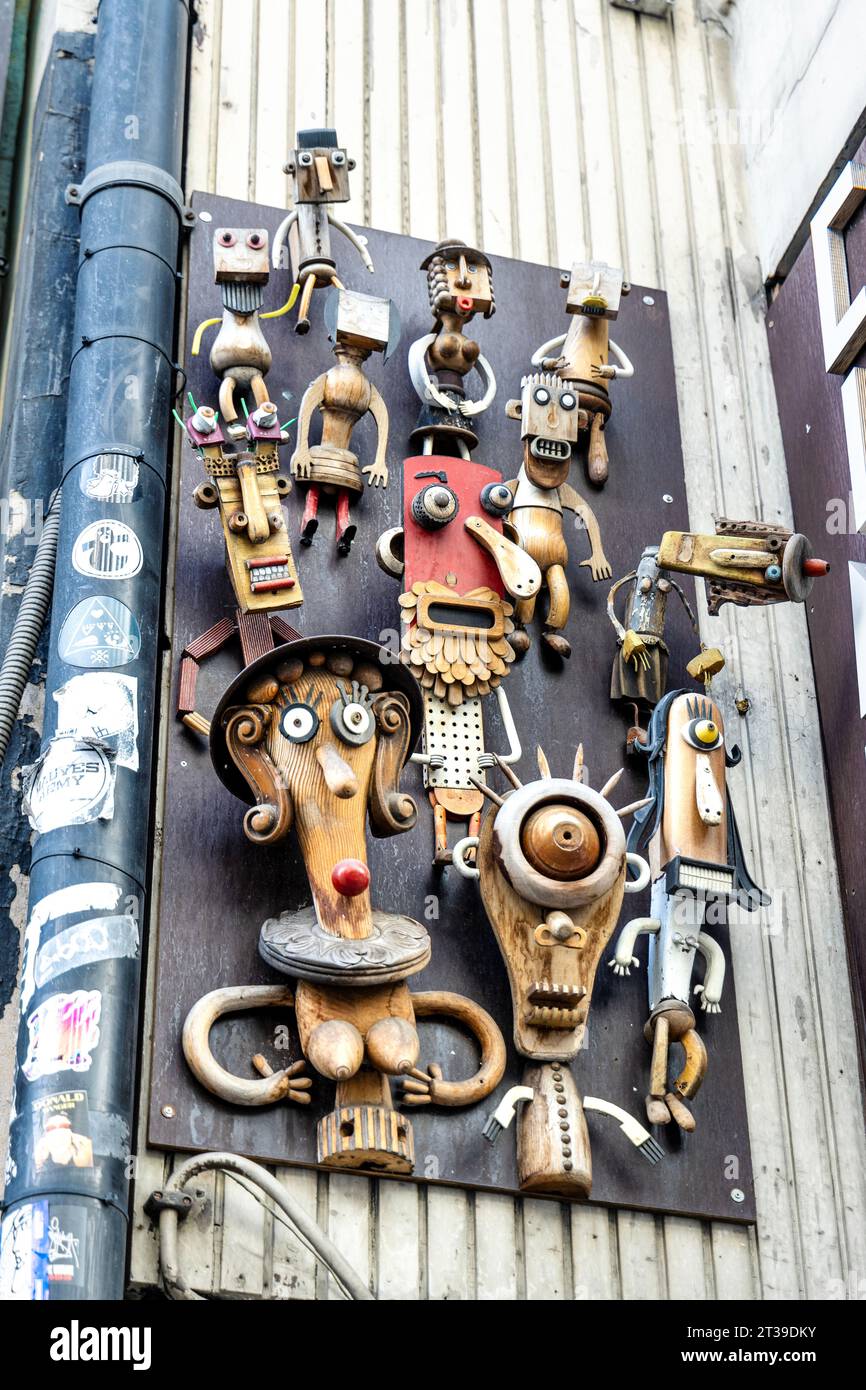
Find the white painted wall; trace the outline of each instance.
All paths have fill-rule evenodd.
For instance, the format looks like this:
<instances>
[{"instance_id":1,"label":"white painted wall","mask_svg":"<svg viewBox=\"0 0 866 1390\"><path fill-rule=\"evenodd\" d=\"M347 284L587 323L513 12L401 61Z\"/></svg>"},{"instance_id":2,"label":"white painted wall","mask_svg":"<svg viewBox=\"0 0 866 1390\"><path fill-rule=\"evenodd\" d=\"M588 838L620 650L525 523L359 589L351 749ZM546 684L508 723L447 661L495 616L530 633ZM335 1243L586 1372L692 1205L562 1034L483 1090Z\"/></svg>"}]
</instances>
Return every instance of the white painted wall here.
<instances>
[{"instance_id":1,"label":"white painted wall","mask_svg":"<svg viewBox=\"0 0 866 1390\"><path fill-rule=\"evenodd\" d=\"M724 21L732 36L731 66L736 97L735 114L724 120L730 131L736 123L743 133L743 150L757 252L764 278L786 273L807 238L809 218L822 199L842 164L853 154L866 133L866 88L863 81L863 59L866 42L866 7L861 0L734 0L722 7L704 0L705 14L725 8Z\"/></svg>"},{"instance_id":2,"label":"white painted wall","mask_svg":"<svg viewBox=\"0 0 866 1390\"><path fill-rule=\"evenodd\" d=\"M728 33L699 0L677 0L673 21L644 20L603 0L197 0L200 22L194 44L187 188L283 204L288 184L280 170L297 124L333 120L358 160L348 218L434 240L445 233L479 239L488 250L562 266L585 252L626 265L633 280L668 290L691 522L711 529L713 515L790 520L790 503L768 355L759 251L765 246L772 198L749 199L738 146L716 140L709 112L734 108ZM746 756L736 775L738 816L754 872L781 900L776 932L765 935L745 923L732 936L758 1212L758 1229L285 1169L278 1176L324 1222L382 1299L766 1299L842 1297L866 1275L866 1153L858 1077L839 1060L853 1055L853 1022L806 624L801 610L725 613L704 630L708 641L727 640L731 666L716 690ZM200 1184L209 1204L182 1228L183 1272L196 1288L225 1294L308 1298L336 1296L310 1257L241 1190L212 1178ZM140 1206L174 1160L139 1146L132 1278L141 1287L157 1282L157 1244ZM759 41L768 73L780 43L780 103L802 67L784 10L830 10L817 0L760 1L777 26ZM751 713L741 721L732 704L738 688L751 697ZM750 83L757 86L761 62L754 52ZM743 0L741 18L759 6Z\"/></svg>"}]
</instances>

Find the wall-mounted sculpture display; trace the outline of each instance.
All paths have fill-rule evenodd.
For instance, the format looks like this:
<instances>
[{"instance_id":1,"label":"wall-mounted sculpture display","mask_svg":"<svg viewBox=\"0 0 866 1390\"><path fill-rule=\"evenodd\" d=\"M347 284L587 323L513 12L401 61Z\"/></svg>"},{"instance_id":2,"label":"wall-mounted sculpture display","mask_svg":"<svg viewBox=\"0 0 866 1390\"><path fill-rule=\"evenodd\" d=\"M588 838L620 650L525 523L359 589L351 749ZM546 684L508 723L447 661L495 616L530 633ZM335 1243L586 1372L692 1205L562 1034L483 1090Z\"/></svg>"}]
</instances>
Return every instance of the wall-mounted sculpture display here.
<instances>
[{"instance_id":1,"label":"wall-mounted sculpture display","mask_svg":"<svg viewBox=\"0 0 866 1390\"><path fill-rule=\"evenodd\" d=\"M350 637L323 637L292 642L259 659L228 687L214 716L211 748L215 769L229 789L252 805L243 818L244 833L255 845L272 846L295 829L310 883L313 907L275 916L261 926L259 950L266 963L295 982L293 987L223 988L199 1000L186 1020L183 1043L188 1063L205 1088L237 1105L263 1105L282 1099L305 1102L311 1085L297 1062L274 1073L262 1055L252 1058L260 1079L236 1077L217 1064L208 1044L209 1029L219 1014L258 1007L293 1006L302 1054L317 1074L336 1084L335 1107L318 1124L318 1161L327 1165L410 1173L415 1165L411 1123L394 1109L390 1078L406 1077L408 1105L465 1106L485 1098L501 1080L506 1055L500 1031L488 1014L469 999L446 992L411 994L406 980L428 964L432 947L425 927L408 917L373 906L373 891L366 850L366 820L377 837L408 831L416 820L415 802L399 788L399 775L419 734L422 715L420 691L411 674L375 644ZM465 1081L446 1081L439 1066L420 1070L417 1018L452 1016L475 1034L482 1055L476 1074Z\"/></svg>"},{"instance_id":2,"label":"wall-mounted sculpture display","mask_svg":"<svg viewBox=\"0 0 866 1390\"><path fill-rule=\"evenodd\" d=\"M740 762L739 748L726 746L721 712L711 699L688 691L672 691L664 697L655 709L645 741L635 740L632 751L647 756L650 802L636 813L628 841L630 850L647 849L652 875L651 917L632 921L620 932L611 966L618 975L627 975L639 963L633 949L640 934L649 936L649 1016L644 1033L652 1046L650 1085L645 1104L650 1123L666 1125L672 1118L682 1130L693 1131L696 1119L685 1102L695 1098L708 1066L706 1048L696 1029L690 993L698 993L703 1011L719 1013L726 961L713 927L725 923L727 903L736 902L751 912L771 901L748 875L725 777L726 769ZM679 1042L685 1055L684 1065L672 1085L668 1080L670 1043ZM691 988L696 957L701 956L706 964L703 982Z\"/></svg>"},{"instance_id":3,"label":"wall-mounted sculpture display","mask_svg":"<svg viewBox=\"0 0 866 1390\"><path fill-rule=\"evenodd\" d=\"M356 163L339 144L334 128L300 130L296 133L297 146L283 170L293 179L293 207L281 223L274 237L273 266L279 270L289 260L293 283L301 289L296 332L303 335L310 330L309 310L314 289L331 286L343 288L336 272L336 262L331 253L330 230L335 229L354 247L367 270L372 274L374 267L364 240L334 214L333 206L350 200L349 175ZM286 242L290 253L286 257Z\"/></svg>"},{"instance_id":4,"label":"wall-mounted sculpture display","mask_svg":"<svg viewBox=\"0 0 866 1390\"><path fill-rule=\"evenodd\" d=\"M618 920L625 892L639 892L649 881L650 867L638 854L627 851L621 819L645 803L614 810L607 798L622 774L615 774L598 793L583 781L583 750L579 746L571 778L553 777L542 750L538 749L539 779L525 785L499 759L495 760L511 784L505 796L484 789L492 805L477 837L466 838L453 848L454 864L464 875L478 880L484 906L507 968L512 1000L514 1046L529 1063L521 1085L507 1092L484 1131L493 1143L521 1104L517 1135L518 1169L523 1190L588 1196L592 1185L592 1165L585 1110L597 1110L616 1118L626 1136L652 1164L663 1155L652 1136L620 1108L592 1097L581 1097L570 1068L583 1044L597 969ZM628 877L629 865L638 872L635 878Z\"/></svg>"},{"instance_id":5,"label":"wall-mounted sculpture display","mask_svg":"<svg viewBox=\"0 0 866 1390\"><path fill-rule=\"evenodd\" d=\"M311 545L319 524L320 493L335 495L337 554L348 554L357 529L350 517L350 497L362 494L365 474L368 486L387 486L388 412L381 394L364 374L363 364L373 351L380 351L386 361L396 347L400 331L399 317L391 301L335 288L327 299L324 318L334 348L335 364L311 383L300 402L296 445L291 462L292 475L307 491L301 527L301 544ZM355 425L369 412L379 432L374 462L361 467L357 455L348 448ZM321 415L321 436L319 444L308 443L314 411Z\"/></svg>"},{"instance_id":6,"label":"wall-mounted sculpture display","mask_svg":"<svg viewBox=\"0 0 866 1390\"><path fill-rule=\"evenodd\" d=\"M409 350L410 378L423 406L411 442L422 452L456 453L466 458L479 441L473 422L491 404L497 387L494 372L475 341L467 337L464 330L476 313L489 319L495 312L492 265L484 254L458 240L448 239L439 243L420 266L427 272L428 297L434 321L432 332L414 341ZM467 379L474 370L481 377L482 394L474 399L467 390Z\"/></svg>"},{"instance_id":7,"label":"wall-mounted sculpture display","mask_svg":"<svg viewBox=\"0 0 866 1390\"><path fill-rule=\"evenodd\" d=\"M537 562L548 589L548 606L541 640L560 657L570 657L572 647L563 634L571 608L566 570L568 550L563 531L563 510L571 510L587 532L591 550L590 557L580 564L589 567L594 581L610 577L611 569L603 551L599 525L592 509L567 481L581 417L587 418L579 407L576 391L551 374L535 373L523 378L521 399L508 402L505 413L521 422L523 460L518 477L506 485L512 497L507 524L525 552ZM529 624L535 613L537 593L518 600L516 617L521 625ZM511 642L519 656L529 649L530 637L522 625Z\"/></svg>"},{"instance_id":8,"label":"wall-mounted sculpture display","mask_svg":"<svg viewBox=\"0 0 866 1390\"><path fill-rule=\"evenodd\" d=\"M724 603L731 602L741 606L761 606L782 601L805 602L815 578L827 575L829 563L815 557L809 539L775 524L756 521L733 521L722 517L717 523L715 535L670 531L663 534L658 553L659 568L704 577L709 614L716 614Z\"/></svg>"},{"instance_id":9,"label":"wall-mounted sculpture display","mask_svg":"<svg viewBox=\"0 0 866 1390\"><path fill-rule=\"evenodd\" d=\"M277 615L279 610L301 606L303 599L281 506L292 485L279 472L278 449L287 443L288 435L278 422L276 405L266 400L248 416L244 430L246 448L238 448L239 440L227 441L216 411L200 405L184 424L188 439L203 463L209 479L197 487L193 496L199 509L219 511L225 545L227 569L238 608L233 616L223 618L183 648L176 712L187 726L206 736L209 723L195 708L199 663L238 634L245 663L273 647L275 641L289 641L298 634Z\"/></svg>"},{"instance_id":10,"label":"wall-mounted sculpture display","mask_svg":"<svg viewBox=\"0 0 866 1390\"><path fill-rule=\"evenodd\" d=\"M607 480L609 465L604 430L612 409L607 381L634 376L634 367L624 352L609 336L608 321L617 318L622 295L631 292L622 270L597 261L576 263L561 276L561 286L567 289L566 312L574 316L567 332L547 341L534 352L531 360L534 367L553 373L576 394L582 412L581 429L589 428L587 464L589 480L600 486ZM610 363L611 352L617 361Z\"/></svg>"}]
</instances>

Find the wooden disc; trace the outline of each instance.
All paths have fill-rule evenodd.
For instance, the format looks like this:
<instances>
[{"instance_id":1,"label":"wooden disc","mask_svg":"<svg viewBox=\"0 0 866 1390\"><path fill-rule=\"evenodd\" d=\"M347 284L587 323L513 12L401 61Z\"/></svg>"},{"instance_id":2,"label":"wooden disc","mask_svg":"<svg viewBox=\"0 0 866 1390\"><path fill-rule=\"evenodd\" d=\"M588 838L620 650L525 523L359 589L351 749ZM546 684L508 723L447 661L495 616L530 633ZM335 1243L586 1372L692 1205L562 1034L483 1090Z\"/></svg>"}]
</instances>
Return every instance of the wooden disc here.
<instances>
[{"instance_id":1,"label":"wooden disc","mask_svg":"<svg viewBox=\"0 0 866 1390\"><path fill-rule=\"evenodd\" d=\"M601 842L598 830L589 817L575 807L567 804L550 804L542 806L528 817L521 831L521 844L527 860L538 871L557 880L564 881L582 877L597 867L601 854Z\"/></svg>"}]
</instances>

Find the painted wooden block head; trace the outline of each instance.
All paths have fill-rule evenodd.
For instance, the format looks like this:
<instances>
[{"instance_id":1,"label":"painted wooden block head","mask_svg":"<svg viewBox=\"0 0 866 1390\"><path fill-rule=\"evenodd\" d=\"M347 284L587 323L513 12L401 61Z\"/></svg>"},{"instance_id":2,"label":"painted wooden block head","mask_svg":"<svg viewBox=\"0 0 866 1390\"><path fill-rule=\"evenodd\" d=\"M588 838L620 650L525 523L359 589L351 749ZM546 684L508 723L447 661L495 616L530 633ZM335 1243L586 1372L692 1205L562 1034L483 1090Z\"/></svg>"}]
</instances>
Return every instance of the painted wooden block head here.
<instances>
[{"instance_id":1,"label":"painted wooden block head","mask_svg":"<svg viewBox=\"0 0 866 1390\"><path fill-rule=\"evenodd\" d=\"M399 312L391 299L367 295L351 290L334 288L326 297L324 309L324 323L330 339L334 344L345 344L371 351L383 352L385 361L393 353L399 340L401 328Z\"/></svg>"},{"instance_id":2,"label":"painted wooden block head","mask_svg":"<svg viewBox=\"0 0 866 1390\"><path fill-rule=\"evenodd\" d=\"M563 288L567 288L566 310L570 314L615 319L618 314L622 295L629 293L630 287L624 278L623 270L600 261L574 262L570 271L563 274L561 281Z\"/></svg>"},{"instance_id":3,"label":"painted wooden block head","mask_svg":"<svg viewBox=\"0 0 866 1390\"><path fill-rule=\"evenodd\" d=\"M293 196L295 204L343 203L350 200L349 174L355 167L356 161L348 156L346 149L338 144L336 131L332 128L313 128L297 131L297 145L284 168L286 173L293 177Z\"/></svg>"},{"instance_id":4,"label":"painted wooden block head","mask_svg":"<svg viewBox=\"0 0 866 1390\"><path fill-rule=\"evenodd\" d=\"M536 486L547 489L557 488L567 481L573 452L578 439L581 415L577 393L569 383L550 373L536 372L524 377L521 382L521 399L507 402L505 413L521 422L521 437L524 443L524 466L530 479Z\"/></svg>"},{"instance_id":5,"label":"painted wooden block head","mask_svg":"<svg viewBox=\"0 0 866 1390\"><path fill-rule=\"evenodd\" d=\"M213 233L213 247L215 280L217 284L240 282L263 284L267 282L269 275L268 231L264 228L219 227Z\"/></svg>"},{"instance_id":6,"label":"painted wooden block head","mask_svg":"<svg viewBox=\"0 0 866 1390\"><path fill-rule=\"evenodd\" d=\"M370 873L366 861L365 829L368 816L373 834L384 836L410 829L417 818L413 799L399 790L399 774L421 732L421 697L413 677L377 645L350 637L331 636L288 643L251 664L227 689L212 720L211 755L220 778L235 795L253 804L244 817L244 833L256 844L272 844L296 829L311 886L317 922L323 931L337 937L364 938L373 934Z\"/></svg>"},{"instance_id":7,"label":"painted wooden block head","mask_svg":"<svg viewBox=\"0 0 866 1390\"><path fill-rule=\"evenodd\" d=\"M439 322L443 314L458 315L465 323L478 313L489 319L495 311L492 265L485 254L456 239L446 239L438 244L420 267L427 272L428 293L434 320Z\"/></svg>"}]
</instances>

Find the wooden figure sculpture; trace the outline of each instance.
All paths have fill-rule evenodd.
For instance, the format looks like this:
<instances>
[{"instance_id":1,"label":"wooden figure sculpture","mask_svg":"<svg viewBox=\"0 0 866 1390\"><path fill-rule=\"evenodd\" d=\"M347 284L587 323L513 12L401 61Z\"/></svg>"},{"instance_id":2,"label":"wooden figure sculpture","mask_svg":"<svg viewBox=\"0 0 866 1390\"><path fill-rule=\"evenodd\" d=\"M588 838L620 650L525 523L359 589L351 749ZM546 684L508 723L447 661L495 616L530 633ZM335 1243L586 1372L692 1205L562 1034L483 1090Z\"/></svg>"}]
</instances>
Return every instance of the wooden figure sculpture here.
<instances>
[{"instance_id":1,"label":"wooden figure sculpture","mask_svg":"<svg viewBox=\"0 0 866 1390\"><path fill-rule=\"evenodd\" d=\"M731 602L741 606L762 606L783 601L804 602L811 591L814 579L828 574L829 563L814 557L812 546L806 537L775 524L756 521L733 521L723 517L717 522L715 536L671 531L663 534L658 554L660 568L704 577L709 614L715 615L724 603Z\"/></svg>"},{"instance_id":2,"label":"wooden figure sculpture","mask_svg":"<svg viewBox=\"0 0 866 1390\"><path fill-rule=\"evenodd\" d=\"M649 1091L645 1102L651 1124L675 1123L686 1132L695 1129L695 1118L686 1103L695 1097L706 1073L707 1055L690 1003L691 982L697 955L705 960L704 982L693 987L706 1013L719 1013L726 963L720 944L709 928L724 922L727 903L736 902L751 911L770 902L748 874L725 778L726 768L740 762L739 748L726 748L721 714L712 700L684 690L666 694L653 714L645 741L635 741L632 750L648 757L650 785L648 803L636 813L628 841L630 850L647 849L652 873L651 917L632 921L620 932L611 966L618 975L627 975L639 962L633 951L641 933L649 936L649 1016L644 1033L653 1047ZM684 1051L684 1065L672 1085L668 1080L670 1043L678 1042Z\"/></svg>"},{"instance_id":3,"label":"wooden figure sculpture","mask_svg":"<svg viewBox=\"0 0 866 1390\"><path fill-rule=\"evenodd\" d=\"M310 1080L301 1076L303 1061L274 1073L261 1055L252 1058L260 1079L246 1079L227 1072L213 1059L208 1040L211 1025L220 1014L257 1007L293 1006L302 1055L318 1075L336 1084L335 1108L318 1123L318 1161L326 1165L410 1173L415 1159L410 1121L393 1108L391 1077L412 1078L411 1105L468 1106L489 1095L504 1074L505 1044L493 1020L468 998L444 992L411 994L407 983L430 959L430 941L424 926L406 916L374 908L365 837L367 815L374 835L389 836L410 829L416 820L415 802L399 789L399 776L421 727L421 698L413 677L375 644L346 636L296 640L259 659L228 687L214 716L211 749L215 767L225 786L252 805L243 818L244 831L253 844L270 846L286 837L294 825L309 878L313 907L272 917L261 928L259 950L266 963L295 982L292 987L228 988L203 997L188 1014L182 1038L186 1059L201 1084L224 1099L243 1106L309 1100ZM477 1037L482 1058L477 1073L466 1081L445 1081L439 1066L419 1069L417 1019L436 1015L457 1020Z\"/></svg>"},{"instance_id":4,"label":"wooden figure sculpture","mask_svg":"<svg viewBox=\"0 0 866 1390\"><path fill-rule=\"evenodd\" d=\"M422 411L411 438L414 446L424 452L457 453L466 459L479 440L472 421L491 404L497 388L493 370L476 342L465 335L464 328L478 312L488 319L495 311L492 267L486 255L452 238L438 244L420 267L427 271L428 295L434 319L433 331L412 343L408 354L411 383L422 402ZM476 369L484 385L481 397L472 400L467 393L466 378Z\"/></svg>"},{"instance_id":5,"label":"wooden figure sculpture","mask_svg":"<svg viewBox=\"0 0 866 1390\"><path fill-rule=\"evenodd\" d=\"M621 295L629 293L630 287L624 280L623 271L601 262L577 262L561 276L561 285L568 290L565 310L573 317L569 331L550 340L537 349L531 360L533 366L556 374L562 384L568 384L576 394L582 411L581 428L589 427L588 476L591 482L601 485L607 480L609 464L603 431L612 409L606 382L633 376L634 367L624 352L609 336L608 321L618 317ZM611 352L617 363L610 363Z\"/></svg>"},{"instance_id":6,"label":"wooden figure sculpture","mask_svg":"<svg viewBox=\"0 0 866 1390\"><path fill-rule=\"evenodd\" d=\"M199 509L219 509L225 546L227 568L238 607L234 616L221 618L213 627L186 645L182 653L177 701L177 716L194 731L207 736L210 724L195 708L199 663L238 634L245 665L274 646L275 639L284 642L298 636L294 629L278 616L278 611L302 605L303 599L282 511L282 500L290 493L291 483L280 475L278 451L288 440L287 432L280 427L275 404L265 400L249 415L244 430L246 448L227 440L216 412L211 407L199 406L183 426L190 442L202 461L209 479L196 489L193 497Z\"/></svg>"},{"instance_id":7,"label":"wooden figure sculpture","mask_svg":"<svg viewBox=\"0 0 866 1390\"><path fill-rule=\"evenodd\" d=\"M272 354L261 328L260 319L279 317L291 308L292 298L280 309L260 314L263 299L262 288L269 279L268 234L264 228L221 228L215 230L213 240L215 279L222 292L223 317L204 320L196 330L191 347L191 355L198 355L204 330L217 323L221 325L210 352L210 366L220 380L219 407L226 431L231 439L243 439L246 427L239 419L236 394L251 390L257 409L268 403L268 394L264 379L271 366Z\"/></svg>"},{"instance_id":8,"label":"wooden figure sculpture","mask_svg":"<svg viewBox=\"0 0 866 1390\"><path fill-rule=\"evenodd\" d=\"M298 420L297 443L291 462L293 477L307 488L300 543L310 545L318 528L320 492L336 494L336 534L338 555L348 555L357 529L349 514L350 495L363 492L363 474L369 486L387 486L388 413L381 394L363 373L363 364L373 351L381 351L386 361L399 339L400 326L396 309L391 301L337 288L330 293L325 308L325 319L337 363L311 383L302 398ZM361 468L356 455L348 448L354 427L369 411L379 431L374 462ZM309 446L310 425L314 410L320 412L322 424L320 444Z\"/></svg>"},{"instance_id":9,"label":"wooden figure sculpture","mask_svg":"<svg viewBox=\"0 0 866 1390\"><path fill-rule=\"evenodd\" d=\"M332 228L341 233L357 251L368 271L373 274L374 268L365 240L333 214L334 205L350 201L349 174L356 164L338 144L335 129L323 128L297 131L297 146L283 170L293 178L293 207L281 223L274 238L273 265L278 269L286 265L286 242L288 237L293 283L300 288L300 301L295 332L305 335L310 329L309 311L314 289L328 286L343 287L336 273L336 262L331 255L330 232Z\"/></svg>"},{"instance_id":10,"label":"wooden figure sculpture","mask_svg":"<svg viewBox=\"0 0 866 1390\"><path fill-rule=\"evenodd\" d=\"M484 788L491 805L478 835L454 845L454 864L463 875L478 880L483 902L507 969L512 999L515 1049L528 1061L522 1084L508 1092L484 1129L491 1142L512 1122L517 1104L525 1101L518 1124L517 1151L520 1186L525 1190L587 1197L593 1178L586 1109L615 1116L627 1137L652 1164L663 1156L652 1136L627 1113L608 1102L581 1095L569 1068L583 1044L597 968L620 914L624 893L640 891L649 880L649 867L639 855L628 851L621 819L645 802L616 811L607 798L622 773L615 774L598 793L583 781L583 752L580 746L571 778L552 777L542 750L538 749L539 779L525 785L496 759L512 786L504 796ZM628 878L628 865L637 870L637 878Z\"/></svg>"},{"instance_id":11,"label":"wooden figure sculpture","mask_svg":"<svg viewBox=\"0 0 866 1390\"><path fill-rule=\"evenodd\" d=\"M513 498L507 524L524 551L537 562L548 588L548 606L541 640L560 657L569 658L572 648L563 633L570 612L570 597L566 572L568 550L563 531L563 510L571 510L586 529L591 548L590 557L580 564L589 567L594 581L610 577L611 569L603 551L599 526L593 510L568 482L573 446L577 442L580 414L576 392L549 373L534 373L523 378L521 399L506 403L508 417L522 421L523 461L517 478L506 484ZM522 626L532 621L537 598L535 594L518 601L517 618ZM524 626L513 636L512 645L521 656L531 644Z\"/></svg>"},{"instance_id":12,"label":"wooden figure sculpture","mask_svg":"<svg viewBox=\"0 0 866 1390\"><path fill-rule=\"evenodd\" d=\"M512 495L496 471L458 457L422 455L404 461L404 526L385 532L376 545L380 567L402 580L403 590L399 600L403 630L401 658L423 685L425 710L423 752L413 756L424 768L424 781L434 812L434 865L449 864L448 818L469 821L470 834L476 831L484 798L478 784L494 757L485 748L482 700L494 690L509 747L502 759L508 764L520 758L520 745L502 684L513 658L513 602L536 594L542 578L535 562L503 534L503 516L512 504Z\"/></svg>"},{"instance_id":13,"label":"wooden figure sculpture","mask_svg":"<svg viewBox=\"0 0 866 1390\"><path fill-rule=\"evenodd\" d=\"M610 697L613 702L634 705L636 724L639 711L652 710L667 691L668 649L664 639L667 603L671 590L678 595L700 643L700 634L695 614L683 590L658 564L659 547L649 546L644 549L637 568L616 581L609 592L607 603L608 617L617 634L619 649L612 670ZM717 648L706 649L701 642L701 651L688 665L688 673L707 682L724 667L724 658ZM626 626L618 619L615 605L618 592L624 585L629 585L626 602Z\"/></svg>"}]
</instances>

